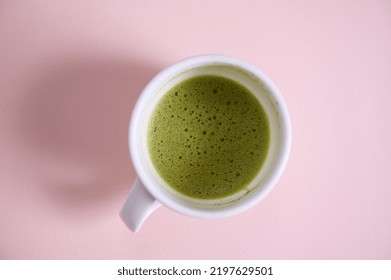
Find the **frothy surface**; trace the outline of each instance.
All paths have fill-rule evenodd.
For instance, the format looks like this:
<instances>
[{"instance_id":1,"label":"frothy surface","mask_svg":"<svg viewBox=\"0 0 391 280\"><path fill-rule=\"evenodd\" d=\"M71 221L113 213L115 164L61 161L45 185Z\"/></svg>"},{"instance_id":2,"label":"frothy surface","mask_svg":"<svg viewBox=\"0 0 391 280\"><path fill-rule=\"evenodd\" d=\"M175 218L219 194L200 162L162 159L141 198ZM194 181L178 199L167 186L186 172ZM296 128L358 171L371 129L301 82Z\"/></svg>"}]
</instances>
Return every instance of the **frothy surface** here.
<instances>
[{"instance_id":1,"label":"frothy surface","mask_svg":"<svg viewBox=\"0 0 391 280\"><path fill-rule=\"evenodd\" d=\"M160 176L174 189L183 194L191 197L203 199L211 199L225 197L237 192L246 187L254 178L262 166L268 150L270 137L268 120L262 106L249 90L232 80L217 76L205 75L191 78L180 83L166 93L153 111L148 130L148 148L153 163Z\"/></svg>"}]
</instances>

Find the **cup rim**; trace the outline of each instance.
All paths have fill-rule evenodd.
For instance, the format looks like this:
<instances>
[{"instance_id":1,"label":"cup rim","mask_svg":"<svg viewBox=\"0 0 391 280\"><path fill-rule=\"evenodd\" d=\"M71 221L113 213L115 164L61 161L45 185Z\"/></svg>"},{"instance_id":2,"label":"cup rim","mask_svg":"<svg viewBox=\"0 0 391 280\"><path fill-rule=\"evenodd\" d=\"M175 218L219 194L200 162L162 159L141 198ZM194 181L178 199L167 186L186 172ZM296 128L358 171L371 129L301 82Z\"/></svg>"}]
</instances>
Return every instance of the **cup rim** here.
<instances>
[{"instance_id":1,"label":"cup rim","mask_svg":"<svg viewBox=\"0 0 391 280\"><path fill-rule=\"evenodd\" d=\"M241 60L229 56L221 55L211 54L209 55L199 55L183 59L167 67L160 72L149 82L141 93L135 105L129 126L129 138L128 142L130 154L135 169L138 176L147 190L154 198L167 207L177 212L190 216L205 218L216 218L225 217L240 213L254 206L266 196L274 187L281 176L286 165L289 157L291 146L291 126L289 114L284 100L278 89L265 74L255 67ZM279 113L284 121L281 124L281 133L283 134L280 152L272 172L263 186L262 191L255 193L249 197L245 203L239 203L211 209L197 208L182 204L173 200L158 187L154 186L155 184L148 174L139 157L138 149L141 149L137 140L137 126L140 116L143 112L143 106L148 96L160 85L170 77L186 69L211 64L226 64L243 69L260 79L269 89L271 93L279 104Z\"/></svg>"}]
</instances>

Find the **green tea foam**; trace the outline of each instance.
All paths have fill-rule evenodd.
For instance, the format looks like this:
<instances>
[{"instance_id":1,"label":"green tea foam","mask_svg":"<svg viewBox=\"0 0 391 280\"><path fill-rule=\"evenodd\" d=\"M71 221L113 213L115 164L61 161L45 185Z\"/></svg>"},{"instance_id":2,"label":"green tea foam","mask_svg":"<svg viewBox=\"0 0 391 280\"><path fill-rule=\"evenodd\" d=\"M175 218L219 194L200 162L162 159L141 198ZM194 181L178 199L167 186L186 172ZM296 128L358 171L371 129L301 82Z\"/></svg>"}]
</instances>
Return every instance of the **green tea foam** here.
<instances>
[{"instance_id":1,"label":"green tea foam","mask_svg":"<svg viewBox=\"0 0 391 280\"><path fill-rule=\"evenodd\" d=\"M208 75L194 77L183 81L169 90L159 101L152 114L148 129L148 148L152 162L159 175L170 187L187 196L200 199L215 199L229 196L247 187L261 169L266 157L269 148L270 134L269 124L265 111L258 100L250 91L240 84L224 77Z\"/></svg>"}]
</instances>

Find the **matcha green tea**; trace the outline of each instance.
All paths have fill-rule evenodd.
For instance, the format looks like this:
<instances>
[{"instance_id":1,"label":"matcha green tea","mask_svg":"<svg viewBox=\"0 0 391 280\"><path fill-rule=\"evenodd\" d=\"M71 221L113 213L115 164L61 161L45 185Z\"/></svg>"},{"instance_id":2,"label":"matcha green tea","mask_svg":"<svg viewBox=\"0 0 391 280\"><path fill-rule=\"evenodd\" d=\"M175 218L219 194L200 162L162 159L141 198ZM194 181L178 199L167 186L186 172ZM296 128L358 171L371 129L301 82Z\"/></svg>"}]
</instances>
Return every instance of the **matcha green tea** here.
<instances>
[{"instance_id":1,"label":"matcha green tea","mask_svg":"<svg viewBox=\"0 0 391 280\"><path fill-rule=\"evenodd\" d=\"M260 170L265 160L268 151L270 135L268 119L260 103L252 93L237 82L219 76L205 75L191 78L180 83L168 91L159 101L152 114L148 129L148 149L154 166L161 177L170 187L187 196L200 199L212 199L226 197L243 189L253 180Z\"/></svg>"}]
</instances>

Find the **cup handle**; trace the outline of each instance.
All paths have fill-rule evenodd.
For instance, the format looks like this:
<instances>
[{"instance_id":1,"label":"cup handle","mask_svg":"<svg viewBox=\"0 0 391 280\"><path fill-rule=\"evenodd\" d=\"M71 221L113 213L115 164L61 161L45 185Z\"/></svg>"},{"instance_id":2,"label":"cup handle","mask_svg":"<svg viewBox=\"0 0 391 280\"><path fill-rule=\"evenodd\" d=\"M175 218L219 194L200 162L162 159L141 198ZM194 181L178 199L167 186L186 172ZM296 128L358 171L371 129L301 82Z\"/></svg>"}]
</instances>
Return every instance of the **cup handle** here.
<instances>
[{"instance_id":1,"label":"cup handle","mask_svg":"<svg viewBox=\"0 0 391 280\"><path fill-rule=\"evenodd\" d=\"M158 208L162 205L152 196L148 192L139 178L137 177L134 183L131 191L120 212L120 216L124 222L131 231L136 232L140 229L141 226L148 217L151 214Z\"/></svg>"}]
</instances>

